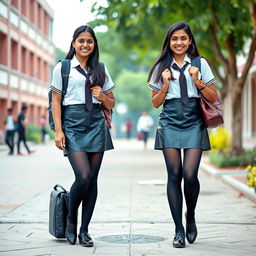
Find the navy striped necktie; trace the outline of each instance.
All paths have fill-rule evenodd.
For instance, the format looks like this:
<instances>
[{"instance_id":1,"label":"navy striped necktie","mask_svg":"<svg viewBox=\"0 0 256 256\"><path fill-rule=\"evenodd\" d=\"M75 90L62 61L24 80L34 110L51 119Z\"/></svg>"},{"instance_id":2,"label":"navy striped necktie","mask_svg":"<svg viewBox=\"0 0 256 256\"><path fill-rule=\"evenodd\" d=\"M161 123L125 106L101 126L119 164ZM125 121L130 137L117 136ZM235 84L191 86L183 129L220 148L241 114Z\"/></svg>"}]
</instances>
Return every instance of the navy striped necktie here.
<instances>
[{"instance_id":1,"label":"navy striped necktie","mask_svg":"<svg viewBox=\"0 0 256 256\"><path fill-rule=\"evenodd\" d=\"M186 104L188 100L187 84L185 74L184 76L184 71L189 63L187 62L181 69L175 62L172 66L172 68L179 71L180 73L179 79L180 89L181 99L184 104Z\"/></svg>"},{"instance_id":2,"label":"navy striped necktie","mask_svg":"<svg viewBox=\"0 0 256 256\"><path fill-rule=\"evenodd\" d=\"M85 106L88 111L91 111L92 109L93 104L91 90L92 85L90 79L90 74L85 72L83 68L80 65L75 67L79 73L80 72L83 76L84 75L86 79L85 82Z\"/></svg>"}]
</instances>

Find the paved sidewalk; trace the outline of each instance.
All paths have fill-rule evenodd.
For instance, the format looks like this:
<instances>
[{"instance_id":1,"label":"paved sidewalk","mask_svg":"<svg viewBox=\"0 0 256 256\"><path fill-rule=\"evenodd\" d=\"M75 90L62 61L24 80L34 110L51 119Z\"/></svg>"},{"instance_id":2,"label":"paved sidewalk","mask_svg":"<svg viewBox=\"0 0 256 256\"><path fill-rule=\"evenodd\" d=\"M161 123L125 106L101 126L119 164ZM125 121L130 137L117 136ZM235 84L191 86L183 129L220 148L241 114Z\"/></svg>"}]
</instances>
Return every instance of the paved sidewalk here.
<instances>
[{"instance_id":1,"label":"paved sidewalk","mask_svg":"<svg viewBox=\"0 0 256 256\"><path fill-rule=\"evenodd\" d=\"M92 248L83 248L78 244L71 246L64 240L54 239L48 232L48 208L50 191L57 182L68 189L73 181L73 175L67 159L63 157L61 152L55 148L51 142L46 145L35 145L36 153L24 157L12 156L6 156L7 152L0 146L0 256L41 256L45 255L62 256L98 255L115 256L194 255L216 256L229 255L255 255L256 247L256 206L254 202L244 197L238 197L236 191L212 175L200 171L201 192L199 197L196 215L199 233L197 240L193 245L187 244L186 249L173 249L172 244L174 228L166 198L166 172L161 152L150 149L144 150L141 142L121 140L115 140L115 150L106 152L99 178L99 195L90 227L90 233L96 245ZM148 148L153 148L153 140L149 142Z\"/></svg>"}]
</instances>

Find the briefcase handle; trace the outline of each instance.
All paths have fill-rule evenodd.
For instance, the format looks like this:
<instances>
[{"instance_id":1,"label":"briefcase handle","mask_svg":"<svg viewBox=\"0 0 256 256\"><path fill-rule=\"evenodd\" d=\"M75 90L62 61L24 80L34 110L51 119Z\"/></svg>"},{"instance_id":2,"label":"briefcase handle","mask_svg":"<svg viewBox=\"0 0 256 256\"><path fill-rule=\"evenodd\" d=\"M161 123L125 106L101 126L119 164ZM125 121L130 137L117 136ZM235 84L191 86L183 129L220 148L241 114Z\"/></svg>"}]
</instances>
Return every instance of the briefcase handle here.
<instances>
[{"instance_id":1,"label":"briefcase handle","mask_svg":"<svg viewBox=\"0 0 256 256\"><path fill-rule=\"evenodd\" d=\"M58 188L61 188L66 194L67 192L67 190L62 186L58 184L57 183L54 187L54 190L58 190Z\"/></svg>"}]
</instances>

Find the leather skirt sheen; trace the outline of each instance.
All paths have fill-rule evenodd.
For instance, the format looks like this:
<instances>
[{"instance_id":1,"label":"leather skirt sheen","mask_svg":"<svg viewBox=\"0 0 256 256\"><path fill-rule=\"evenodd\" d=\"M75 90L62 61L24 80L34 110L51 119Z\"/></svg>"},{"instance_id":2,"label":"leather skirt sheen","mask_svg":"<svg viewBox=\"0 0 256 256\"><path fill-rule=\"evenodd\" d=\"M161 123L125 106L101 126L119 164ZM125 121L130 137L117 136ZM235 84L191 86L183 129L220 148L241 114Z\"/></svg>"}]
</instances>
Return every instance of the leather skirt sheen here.
<instances>
[{"instance_id":1,"label":"leather skirt sheen","mask_svg":"<svg viewBox=\"0 0 256 256\"><path fill-rule=\"evenodd\" d=\"M93 104L93 107L91 111L87 111L84 104L80 104L76 105L63 106L63 118L62 116L63 129L66 139L66 148L64 151L64 156L66 156L70 153L79 151L88 152L101 152L112 149L114 148L109 130L103 113L101 109L100 104Z\"/></svg>"},{"instance_id":2,"label":"leather skirt sheen","mask_svg":"<svg viewBox=\"0 0 256 256\"><path fill-rule=\"evenodd\" d=\"M166 100L163 106L163 108L159 116L159 122L156 133L155 148L160 150L164 148L179 148L177 149L185 148L199 148L204 151L211 149L209 139L208 132L203 122L203 117L202 112L198 98L190 98L186 104L182 103L181 98L176 98L174 99Z\"/></svg>"}]
</instances>

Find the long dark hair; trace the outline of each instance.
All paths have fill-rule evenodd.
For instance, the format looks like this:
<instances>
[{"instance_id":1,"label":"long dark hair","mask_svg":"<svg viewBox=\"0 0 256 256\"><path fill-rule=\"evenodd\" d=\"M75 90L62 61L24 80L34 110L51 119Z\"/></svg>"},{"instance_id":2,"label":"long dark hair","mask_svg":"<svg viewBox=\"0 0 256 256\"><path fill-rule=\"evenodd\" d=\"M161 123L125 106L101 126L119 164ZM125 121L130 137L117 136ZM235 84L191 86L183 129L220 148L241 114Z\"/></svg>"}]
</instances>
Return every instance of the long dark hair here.
<instances>
[{"instance_id":1,"label":"long dark hair","mask_svg":"<svg viewBox=\"0 0 256 256\"><path fill-rule=\"evenodd\" d=\"M88 59L87 66L90 73L92 77L92 84L98 84L101 86L103 86L105 79L105 70L100 66L99 61L99 49L97 39L95 34L93 30L90 26L86 25L81 25L83 26L78 27L74 32L72 41L71 42L69 51L66 56L65 58L68 59L72 59L75 54L75 49L72 44L79 36L82 32L89 32L93 38L95 43L93 52L91 54Z\"/></svg>"},{"instance_id":2,"label":"long dark hair","mask_svg":"<svg viewBox=\"0 0 256 256\"><path fill-rule=\"evenodd\" d=\"M173 53L171 49L170 48L170 39L173 33L176 31L181 29L185 31L188 35L191 40L191 43L187 51L188 56L191 58L198 56L199 56L199 51L198 51L194 37L189 26L186 22L182 21L178 21L180 22L175 23L169 28L167 32L163 43L162 50L159 56L154 64L150 70L148 78L148 82L149 82L153 72L157 65L159 64L159 66L156 74L156 78L154 82L158 83L162 78L161 73L166 69L170 69L170 66L173 60Z\"/></svg>"}]
</instances>

